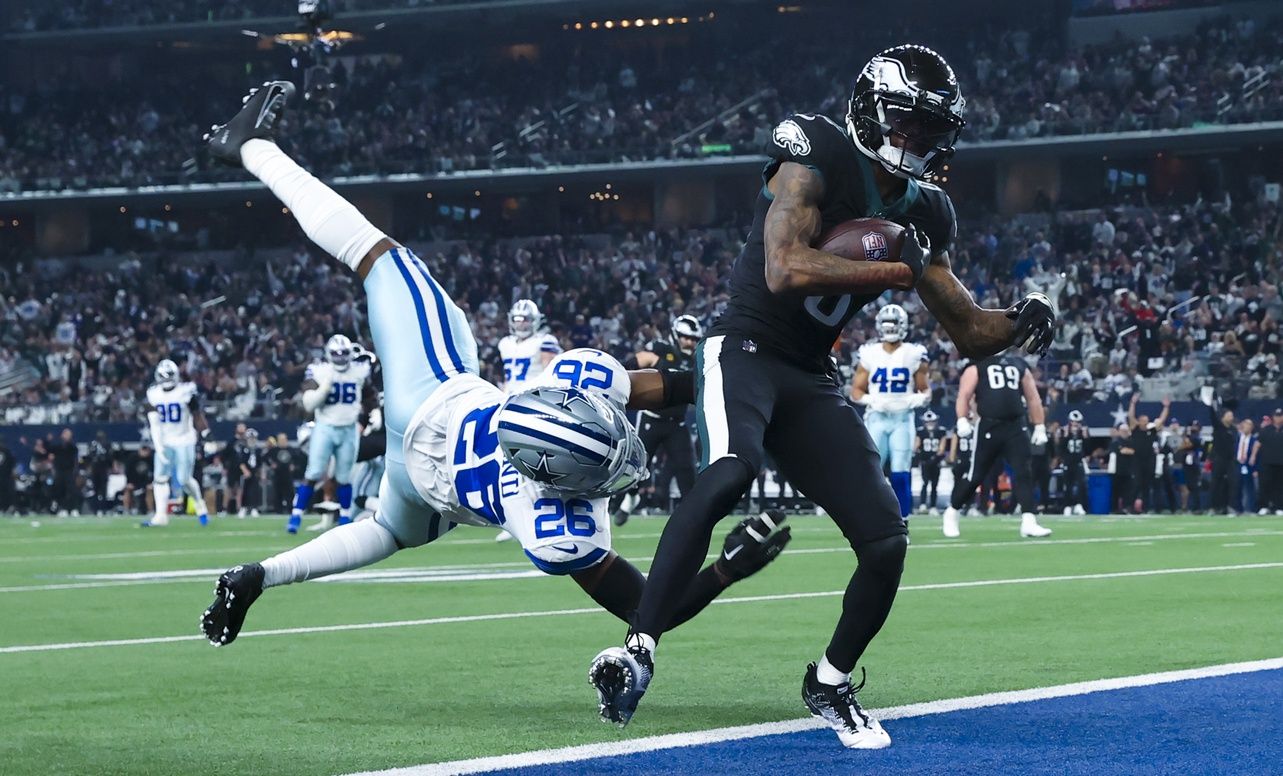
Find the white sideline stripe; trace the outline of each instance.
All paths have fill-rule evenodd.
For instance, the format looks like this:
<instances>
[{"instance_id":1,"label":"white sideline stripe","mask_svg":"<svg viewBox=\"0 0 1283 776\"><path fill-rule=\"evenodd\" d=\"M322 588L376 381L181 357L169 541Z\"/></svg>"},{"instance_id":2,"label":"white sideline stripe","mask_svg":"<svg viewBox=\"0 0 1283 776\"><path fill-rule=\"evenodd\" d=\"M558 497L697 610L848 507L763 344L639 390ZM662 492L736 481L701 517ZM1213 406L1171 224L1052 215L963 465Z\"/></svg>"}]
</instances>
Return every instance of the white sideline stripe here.
<instances>
[{"instance_id":1,"label":"white sideline stripe","mask_svg":"<svg viewBox=\"0 0 1283 776\"><path fill-rule=\"evenodd\" d=\"M380 582L475 581L544 576L541 572L517 573L468 573L474 570L491 570L506 567L528 569L526 562L495 563L416 567L384 571L389 573L380 576L375 572L366 572L370 576L359 576L359 571L349 572L313 581L326 582ZM1029 547L1084 544L1122 543L1145 547L1158 540L1217 538L1250 538L1283 535L1283 531L1253 530L1247 531L1174 534L1122 537L1100 537L1036 541L1018 540L969 543L940 542L910 545L910 550L933 549ZM189 581L197 578L216 577L225 569L202 569L198 570L160 571L96 575L86 574L72 575L78 582L40 584L0 587L0 594L98 588ZM849 546L830 548L809 548L789 550L785 555L850 553ZM637 565L646 565L654 560L650 557L630 559ZM455 576L438 578L433 575L444 569L449 570ZM1252 546L1252 543L1222 544L1223 547ZM484 544L493 544L493 540L480 540ZM718 553L710 553L707 558L714 558Z\"/></svg>"},{"instance_id":2,"label":"white sideline stripe","mask_svg":"<svg viewBox=\"0 0 1283 776\"><path fill-rule=\"evenodd\" d=\"M252 547L220 547L180 548L160 550L132 551L106 553L71 555L17 556L0 556L0 563L25 562L48 562L127 559L184 555L204 555L234 552L238 553L261 552L264 548L260 545Z\"/></svg>"},{"instance_id":3,"label":"white sideline stripe","mask_svg":"<svg viewBox=\"0 0 1283 776\"><path fill-rule=\"evenodd\" d=\"M902 586L898 592L952 589L1074 581L1283 568L1283 562L1178 568L1056 576L1050 576L922 584ZM302 627L243 632L239 637L304 634L393 628L456 623L591 614L608 614L604 609L586 608L455 616L421 619ZM202 635L192 635L94 641L19 645L0 647L0 654L28 652L42 652L108 646L122 646L204 640ZM843 596L845 590L719 598L711 602L716 605Z\"/></svg>"},{"instance_id":4,"label":"white sideline stripe","mask_svg":"<svg viewBox=\"0 0 1283 776\"><path fill-rule=\"evenodd\" d=\"M582 761L607 757L681 748L827 728L823 721L809 717L799 719L598 743L529 752L363 772L350 776L438 776L483 773L498 770ZM1072 683L1054 686L992 693L951 699L946 699L871 710L872 714L881 720L902 719L1091 694L1101 692L1281 669L1283 660L1277 658Z\"/></svg>"}]
</instances>

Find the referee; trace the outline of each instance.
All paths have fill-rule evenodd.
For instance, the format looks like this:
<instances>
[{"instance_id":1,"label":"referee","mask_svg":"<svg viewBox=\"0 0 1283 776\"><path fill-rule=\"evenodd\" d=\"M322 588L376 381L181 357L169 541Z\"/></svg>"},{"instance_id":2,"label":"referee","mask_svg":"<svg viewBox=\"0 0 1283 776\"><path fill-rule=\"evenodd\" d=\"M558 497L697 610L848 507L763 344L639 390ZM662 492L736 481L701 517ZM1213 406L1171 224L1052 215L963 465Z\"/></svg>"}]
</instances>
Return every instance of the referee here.
<instances>
[{"instance_id":1,"label":"referee","mask_svg":"<svg viewBox=\"0 0 1283 776\"><path fill-rule=\"evenodd\" d=\"M959 537L959 509L970 500L987 473L1001 459L1012 468L1013 489L1023 516L1020 531L1022 537L1045 537L1053 533L1038 523L1032 509L1034 504L1031 463L1031 436L1025 424L1026 413L1034 425L1032 443L1045 445L1047 441L1043 406L1033 377L1025 360L1010 350L967 366L963 371L956 406L959 437L972 436L973 452L971 465L963 481L955 483L950 505L944 514L943 529L945 537ZM974 397L980 422L973 428L968 419Z\"/></svg>"}]
</instances>

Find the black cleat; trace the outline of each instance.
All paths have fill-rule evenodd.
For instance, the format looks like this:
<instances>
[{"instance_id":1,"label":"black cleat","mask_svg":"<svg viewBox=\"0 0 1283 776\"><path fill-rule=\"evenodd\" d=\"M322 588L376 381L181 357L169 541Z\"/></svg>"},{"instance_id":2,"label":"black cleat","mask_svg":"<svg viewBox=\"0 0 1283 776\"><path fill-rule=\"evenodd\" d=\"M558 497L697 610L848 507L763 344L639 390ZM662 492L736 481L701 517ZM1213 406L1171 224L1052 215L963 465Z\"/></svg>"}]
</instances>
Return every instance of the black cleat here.
<instances>
[{"instance_id":1,"label":"black cleat","mask_svg":"<svg viewBox=\"0 0 1283 776\"><path fill-rule=\"evenodd\" d=\"M616 509L612 514L612 521L615 527L621 527L627 523L630 517L630 513L621 509Z\"/></svg>"},{"instance_id":2,"label":"black cleat","mask_svg":"<svg viewBox=\"0 0 1283 776\"><path fill-rule=\"evenodd\" d=\"M259 563L235 566L220 576L215 586L215 600L200 618L201 630L214 647L229 644L236 639L242 627L249 608L263 592L264 570Z\"/></svg>"},{"instance_id":3,"label":"black cleat","mask_svg":"<svg viewBox=\"0 0 1283 776\"><path fill-rule=\"evenodd\" d=\"M625 727L631 719L640 699L645 692L654 672L654 664L650 651L643 646L627 647L612 647L604 650L595 657L590 667L589 680L597 691L599 700L599 714L602 721Z\"/></svg>"},{"instance_id":4,"label":"black cleat","mask_svg":"<svg viewBox=\"0 0 1283 776\"><path fill-rule=\"evenodd\" d=\"M722 552L714 564L719 574L732 581L741 580L758 572L778 556L791 539L791 527L781 527L787 517L782 510L769 509L756 516L744 519L727 535Z\"/></svg>"},{"instance_id":5,"label":"black cleat","mask_svg":"<svg viewBox=\"0 0 1283 776\"><path fill-rule=\"evenodd\" d=\"M210 131L204 137L210 153L216 159L225 164L236 167L242 167L240 151L242 145L248 140L257 138L270 140L286 104L296 91L295 86L289 81L272 81L252 90L242 99L243 105L239 112L224 124L212 126Z\"/></svg>"},{"instance_id":6,"label":"black cleat","mask_svg":"<svg viewBox=\"0 0 1283 776\"><path fill-rule=\"evenodd\" d=\"M842 744L848 748L859 749L880 749L891 745L891 739L878 722L863 709L856 698L856 694L864 685L864 680L855 689L847 682L837 686L820 683L817 677L817 663L810 663L807 668L801 693L802 699L812 715L825 721L837 734Z\"/></svg>"}]
</instances>

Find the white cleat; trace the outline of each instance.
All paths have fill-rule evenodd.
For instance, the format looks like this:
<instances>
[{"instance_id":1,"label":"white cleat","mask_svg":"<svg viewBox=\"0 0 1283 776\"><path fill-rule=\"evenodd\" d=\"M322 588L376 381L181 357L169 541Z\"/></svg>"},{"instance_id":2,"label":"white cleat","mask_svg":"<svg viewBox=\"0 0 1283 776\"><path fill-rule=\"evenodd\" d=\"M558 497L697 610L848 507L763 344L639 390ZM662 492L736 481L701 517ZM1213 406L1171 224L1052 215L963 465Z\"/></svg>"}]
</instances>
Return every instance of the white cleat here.
<instances>
[{"instance_id":1,"label":"white cleat","mask_svg":"<svg viewBox=\"0 0 1283 776\"><path fill-rule=\"evenodd\" d=\"M505 530L501 530L495 538L495 543L509 541L514 538L512 534Z\"/></svg>"},{"instance_id":2,"label":"white cleat","mask_svg":"<svg viewBox=\"0 0 1283 776\"><path fill-rule=\"evenodd\" d=\"M938 516L940 513L936 507L933 506L928 509L927 514L930 516Z\"/></svg>"},{"instance_id":3,"label":"white cleat","mask_svg":"<svg viewBox=\"0 0 1283 776\"><path fill-rule=\"evenodd\" d=\"M1038 538L1050 536L1053 530L1041 526L1037 521L1036 516L1032 513L1023 513L1020 531L1021 536L1027 538Z\"/></svg>"},{"instance_id":4,"label":"white cleat","mask_svg":"<svg viewBox=\"0 0 1283 776\"><path fill-rule=\"evenodd\" d=\"M1081 504L1075 504L1073 507L1073 514L1076 516L1083 516L1086 514L1086 510L1084 508Z\"/></svg>"},{"instance_id":5,"label":"white cleat","mask_svg":"<svg viewBox=\"0 0 1283 776\"><path fill-rule=\"evenodd\" d=\"M947 538L957 538L960 536L959 521L959 511L951 506L944 511L942 524L943 528L943 535Z\"/></svg>"},{"instance_id":6,"label":"white cleat","mask_svg":"<svg viewBox=\"0 0 1283 776\"><path fill-rule=\"evenodd\" d=\"M310 532L319 532L326 531L334 527L335 523L335 516L331 513L326 513L323 519L305 529Z\"/></svg>"},{"instance_id":7,"label":"white cleat","mask_svg":"<svg viewBox=\"0 0 1283 776\"><path fill-rule=\"evenodd\" d=\"M1270 510L1266 508L1259 509L1257 514L1260 516L1264 516L1269 514Z\"/></svg>"}]
</instances>

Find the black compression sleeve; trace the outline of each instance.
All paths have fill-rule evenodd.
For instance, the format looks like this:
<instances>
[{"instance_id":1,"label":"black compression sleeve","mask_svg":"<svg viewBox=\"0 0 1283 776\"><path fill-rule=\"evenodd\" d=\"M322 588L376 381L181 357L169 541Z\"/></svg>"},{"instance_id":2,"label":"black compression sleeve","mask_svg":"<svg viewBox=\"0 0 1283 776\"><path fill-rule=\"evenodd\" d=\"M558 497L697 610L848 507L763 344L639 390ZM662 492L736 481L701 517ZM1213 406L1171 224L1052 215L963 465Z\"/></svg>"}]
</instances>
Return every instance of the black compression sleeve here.
<instances>
[{"instance_id":1,"label":"black compression sleeve","mask_svg":"<svg viewBox=\"0 0 1283 776\"><path fill-rule=\"evenodd\" d=\"M662 371L660 374L663 381L663 403L665 407L669 407L694 403L696 398L694 373L689 371L674 372Z\"/></svg>"}]
</instances>

